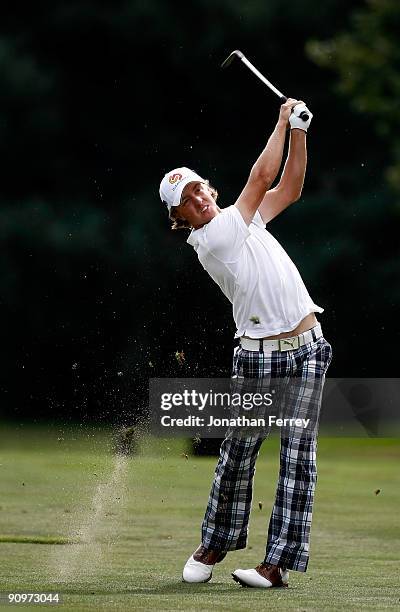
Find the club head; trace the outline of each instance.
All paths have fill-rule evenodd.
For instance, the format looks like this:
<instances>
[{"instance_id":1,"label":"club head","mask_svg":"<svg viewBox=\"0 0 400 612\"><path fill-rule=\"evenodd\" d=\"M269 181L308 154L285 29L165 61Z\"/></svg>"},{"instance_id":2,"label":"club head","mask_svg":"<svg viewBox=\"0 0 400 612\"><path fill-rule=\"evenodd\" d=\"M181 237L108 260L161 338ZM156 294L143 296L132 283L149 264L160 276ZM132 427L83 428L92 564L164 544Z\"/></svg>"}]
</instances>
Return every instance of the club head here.
<instances>
[{"instance_id":1,"label":"club head","mask_svg":"<svg viewBox=\"0 0 400 612\"><path fill-rule=\"evenodd\" d=\"M244 57L242 52L238 50L234 50L224 61L221 65L221 68L225 68L229 66L235 58L236 57L238 57L240 60L243 56Z\"/></svg>"}]
</instances>

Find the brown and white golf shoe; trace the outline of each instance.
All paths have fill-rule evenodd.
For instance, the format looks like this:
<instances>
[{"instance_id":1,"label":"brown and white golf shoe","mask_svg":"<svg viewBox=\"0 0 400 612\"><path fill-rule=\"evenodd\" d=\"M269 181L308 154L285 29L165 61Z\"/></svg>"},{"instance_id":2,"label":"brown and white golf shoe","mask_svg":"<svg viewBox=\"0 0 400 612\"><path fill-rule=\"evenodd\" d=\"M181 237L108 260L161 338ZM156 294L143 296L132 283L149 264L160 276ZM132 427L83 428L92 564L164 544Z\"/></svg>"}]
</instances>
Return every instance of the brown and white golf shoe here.
<instances>
[{"instance_id":1,"label":"brown and white golf shoe","mask_svg":"<svg viewBox=\"0 0 400 612\"><path fill-rule=\"evenodd\" d=\"M262 563L254 569L246 569L248 570L239 569L235 570L232 574L233 579L244 587L262 588L281 587L288 587L289 571L285 568L281 568L275 565Z\"/></svg>"},{"instance_id":2,"label":"brown and white golf shoe","mask_svg":"<svg viewBox=\"0 0 400 612\"><path fill-rule=\"evenodd\" d=\"M200 545L197 550L193 553L184 566L182 577L182 581L190 583L199 583L208 582L212 577L212 572L215 564L221 562L227 554L222 552L204 548L204 546Z\"/></svg>"}]
</instances>

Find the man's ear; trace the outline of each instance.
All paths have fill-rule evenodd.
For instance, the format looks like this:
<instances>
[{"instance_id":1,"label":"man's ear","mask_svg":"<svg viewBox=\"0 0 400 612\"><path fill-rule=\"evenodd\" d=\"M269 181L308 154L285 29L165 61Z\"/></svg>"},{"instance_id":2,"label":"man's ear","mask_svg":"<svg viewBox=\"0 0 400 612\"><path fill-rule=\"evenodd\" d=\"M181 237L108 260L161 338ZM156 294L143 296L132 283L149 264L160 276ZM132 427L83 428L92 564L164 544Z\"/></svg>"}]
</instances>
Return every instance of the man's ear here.
<instances>
[{"instance_id":1,"label":"man's ear","mask_svg":"<svg viewBox=\"0 0 400 612\"><path fill-rule=\"evenodd\" d=\"M180 205L173 208L175 209L173 214L173 218L177 220L184 221L185 219L179 214L179 210L178 210Z\"/></svg>"}]
</instances>

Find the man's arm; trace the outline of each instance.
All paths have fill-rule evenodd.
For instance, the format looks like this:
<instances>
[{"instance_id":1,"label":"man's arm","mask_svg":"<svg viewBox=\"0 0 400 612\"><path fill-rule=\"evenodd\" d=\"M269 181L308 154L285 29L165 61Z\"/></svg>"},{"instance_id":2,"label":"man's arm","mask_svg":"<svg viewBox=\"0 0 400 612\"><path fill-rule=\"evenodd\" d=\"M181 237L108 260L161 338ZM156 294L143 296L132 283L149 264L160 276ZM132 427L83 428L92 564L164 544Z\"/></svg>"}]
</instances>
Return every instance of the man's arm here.
<instances>
[{"instance_id":1,"label":"man's arm","mask_svg":"<svg viewBox=\"0 0 400 612\"><path fill-rule=\"evenodd\" d=\"M288 119L291 113L292 107L300 103L296 100L289 98L286 103L281 106L279 118L274 130L269 139L265 148L253 166L246 185L235 204L247 225L250 224L263 199L265 192L269 189L276 177L281 166Z\"/></svg>"},{"instance_id":2,"label":"man's arm","mask_svg":"<svg viewBox=\"0 0 400 612\"><path fill-rule=\"evenodd\" d=\"M266 224L279 214L291 204L298 200L302 192L307 162L306 139L306 132L300 129L292 129L290 135L290 139L288 155L281 178L277 186L269 191L265 194L259 207L259 211L264 223Z\"/></svg>"}]
</instances>

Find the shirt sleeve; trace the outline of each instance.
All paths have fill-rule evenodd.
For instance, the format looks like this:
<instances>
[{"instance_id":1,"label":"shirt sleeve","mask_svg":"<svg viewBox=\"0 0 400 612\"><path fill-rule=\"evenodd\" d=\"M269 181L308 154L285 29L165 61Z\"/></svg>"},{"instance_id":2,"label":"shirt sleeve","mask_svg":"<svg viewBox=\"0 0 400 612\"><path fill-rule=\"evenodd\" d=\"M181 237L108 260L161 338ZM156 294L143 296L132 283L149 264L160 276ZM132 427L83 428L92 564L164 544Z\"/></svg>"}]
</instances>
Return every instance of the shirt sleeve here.
<instances>
[{"instance_id":1,"label":"shirt sleeve","mask_svg":"<svg viewBox=\"0 0 400 612\"><path fill-rule=\"evenodd\" d=\"M266 225L263 220L261 215L258 209L257 210L251 222L265 230Z\"/></svg>"},{"instance_id":2,"label":"shirt sleeve","mask_svg":"<svg viewBox=\"0 0 400 612\"><path fill-rule=\"evenodd\" d=\"M238 208L233 205L224 209L204 227L204 246L217 258L223 262L232 262L238 259L241 250L246 240L250 234L250 232Z\"/></svg>"}]
</instances>

